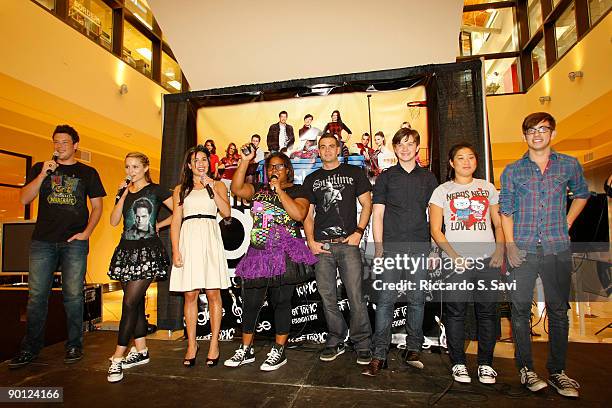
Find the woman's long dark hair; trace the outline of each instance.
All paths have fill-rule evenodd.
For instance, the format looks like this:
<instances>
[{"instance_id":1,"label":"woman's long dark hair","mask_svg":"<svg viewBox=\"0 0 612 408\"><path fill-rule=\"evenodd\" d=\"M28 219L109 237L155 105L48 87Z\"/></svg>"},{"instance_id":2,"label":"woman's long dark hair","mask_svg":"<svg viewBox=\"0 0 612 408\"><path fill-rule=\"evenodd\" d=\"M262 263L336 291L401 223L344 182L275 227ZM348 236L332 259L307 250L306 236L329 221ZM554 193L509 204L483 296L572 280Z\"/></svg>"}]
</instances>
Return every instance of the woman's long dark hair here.
<instances>
[{"instance_id":1,"label":"woman's long dark hair","mask_svg":"<svg viewBox=\"0 0 612 408\"><path fill-rule=\"evenodd\" d=\"M216 146L214 140L210 139L208 139L204 144L205 147L209 142L212 146L212 150L211 148L210 153L211 155L216 154Z\"/></svg>"},{"instance_id":2,"label":"woman's long dark hair","mask_svg":"<svg viewBox=\"0 0 612 408\"><path fill-rule=\"evenodd\" d=\"M271 159L277 157L281 159L287 170L287 181L293 184L294 176L294 169L291 162L290 158L286 154L279 152L272 152L265 160L264 167L266 171L266 176L270 163Z\"/></svg>"},{"instance_id":3,"label":"woman's long dark hair","mask_svg":"<svg viewBox=\"0 0 612 408\"><path fill-rule=\"evenodd\" d=\"M194 186L193 175L193 171L189 166L191 162L192 157L199 152L203 152L208 160L208 165L207 176L212 177L210 163L210 152L202 145L198 145L191 148L186 152L183 163L183 170L181 176L180 183L181 185L179 195L179 205L183 205L185 197L193 190Z\"/></svg>"},{"instance_id":4,"label":"woman's long dark hair","mask_svg":"<svg viewBox=\"0 0 612 408\"><path fill-rule=\"evenodd\" d=\"M333 118L334 113L338 114L337 115L337 123L342 123L341 115L339 110L334 110L331 115ZM333 122L333 119L332 120Z\"/></svg>"},{"instance_id":5,"label":"woman's long dark hair","mask_svg":"<svg viewBox=\"0 0 612 408\"><path fill-rule=\"evenodd\" d=\"M447 181L455 180L455 172L454 168L450 164L450 162L453 161L458 151L464 148L470 149L475 156L477 165L479 160L478 158L478 154L475 148L469 143L465 142L461 142L454 145L450 148L448 156L448 160L447 164L448 168L447 177Z\"/></svg>"}]
</instances>

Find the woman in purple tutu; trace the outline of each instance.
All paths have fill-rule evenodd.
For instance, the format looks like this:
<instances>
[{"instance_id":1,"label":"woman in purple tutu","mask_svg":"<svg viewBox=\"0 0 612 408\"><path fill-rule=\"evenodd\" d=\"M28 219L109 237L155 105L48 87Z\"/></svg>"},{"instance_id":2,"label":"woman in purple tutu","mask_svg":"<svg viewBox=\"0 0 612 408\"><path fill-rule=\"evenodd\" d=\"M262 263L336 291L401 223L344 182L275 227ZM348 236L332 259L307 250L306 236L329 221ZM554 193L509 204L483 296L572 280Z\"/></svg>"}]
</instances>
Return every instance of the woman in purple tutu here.
<instances>
[{"instance_id":1,"label":"woman in purple tutu","mask_svg":"<svg viewBox=\"0 0 612 408\"><path fill-rule=\"evenodd\" d=\"M244 183L249 162L253 159L255 152L245 155L243 151L248 145L241 147L241 161L232 179L231 190L234 195L252 203L251 212L253 219L253 226L250 236L250 245L246 254L236 267L236 276L241 277L243 306L242 321L243 325L242 344L236 351L233 357L225 361L224 366L235 367L254 362L253 338L259 312L267 296L268 301L274 309L275 343L260 368L264 371L273 371L286 364L285 348L290 330L291 318L291 300L296 284L301 283L308 279L304 265L313 265L318 259L311 253L300 233L300 223L307 215L309 203L301 186L293 184L294 171L289 159L285 154L276 152L271 154L265 161L265 167L269 184L256 184Z\"/></svg>"}]
</instances>

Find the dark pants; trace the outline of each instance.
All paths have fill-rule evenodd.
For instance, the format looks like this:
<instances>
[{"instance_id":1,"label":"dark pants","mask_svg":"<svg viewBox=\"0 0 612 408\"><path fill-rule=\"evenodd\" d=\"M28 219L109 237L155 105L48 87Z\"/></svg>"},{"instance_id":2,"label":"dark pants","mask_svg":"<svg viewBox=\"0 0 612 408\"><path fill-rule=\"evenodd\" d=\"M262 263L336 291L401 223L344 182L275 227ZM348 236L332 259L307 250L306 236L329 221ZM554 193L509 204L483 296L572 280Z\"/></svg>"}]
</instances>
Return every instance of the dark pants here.
<instances>
[{"instance_id":1,"label":"dark pants","mask_svg":"<svg viewBox=\"0 0 612 408\"><path fill-rule=\"evenodd\" d=\"M499 269L488 268L489 258L483 262L488 266L480 270L467 271L461 274L454 274L444 281L449 283L466 281L473 283L475 287L474 291L454 291L460 293L452 293L448 301L444 303L445 311L445 322L448 350L452 364L466 364L465 345L465 320L468 303L473 302L477 324L478 356L478 365L487 365L492 366L494 349L496 342L496 328L497 306L498 297L496 292L491 290L491 279L499 279ZM479 283L485 287L479 290Z\"/></svg>"},{"instance_id":2,"label":"dark pants","mask_svg":"<svg viewBox=\"0 0 612 408\"><path fill-rule=\"evenodd\" d=\"M332 243L330 250L331 254L317 254L319 260L315 267L316 280L319 293L322 299L328 330L326 342L326 347L334 347L344 341L349 331L346 323L338 305L336 273L338 271L347 293L350 312L350 338L356 350L361 351L369 350L370 344L371 329L365 300L362 289L362 265L359 247L340 243Z\"/></svg>"},{"instance_id":3,"label":"dark pants","mask_svg":"<svg viewBox=\"0 0 612 408\"><path fill-rule=\"evenodd\" d=\"M425 292L419 288L420 281L427 279L427 270L419 268L413 273L407 271L389 270L382 273L379 279L385 283L399 283L402 279L415 285L413 289L403 291L393 290L380 290L376 304L375 323L375 330L372 340L373 357L378 359L385 360L389 351L392 337L392 326L394 315L394 306L396 302L406 302L406 312L405 329L407 334L406 339L406 350L411 351L420 351L423 343L423 324L425 305ZM395 254L385 253L385 257L394 257Z\"/></svg>"},{"instance_id":4,"label":"dark pants","mask_svg":"<svg viewBox=\"0 0 612 408\"><path fill-rule=\"evenodd\" d=\"M565 369L565 363L568 341L568 333L569 325L567 312L569 308L568 304L571 281L572 266L569 250L558 254L544 255L539 247L536 254L527 254L525 261L511 272L511 279L515 281L517 287L512 299L511 319L515 346L515 354L516 364L519 369L525 367L533 371L533 366L530 335L531 331L530 318L534 288L537 275L541 278L544 290L546 310L548 316L549 338L549 353L547 363L547 369L552 374Z\"/></svg>"},{"instance_id":5,"label":"dark pants","mask_svg":"<svg viewBox=\"0 0 612 408\"><path fill-rule=\"evenodd\" d=\"M68 338L65 346L82 348L83 338L83 315L84 301L83 297L84 279L87 265L88 241L73 240L72 242L46 242L33 240L30 247L29 270L29 294L27 308L27 325L26 334L22 342L21 349L37 355L44 345L45 326L48 310L48 300L52 285L54 273L59 262L62 269L62 292L67 324Z\"/></svg>"},{"instance_id":6,"label":"dark pants","mask_svg":"<svg viewBox=\"0 0 612 408\"><path fill-rule=\"evenodd\" d=\"M282 285L274 287L243 288L243 313L242 317L243 321L243 332L249 334L254 332L257 318L266 296L267 291L268 297L274 311L274 320L275 330L277 335L284 335L289 334L291 322L291 299L296 285Z\"/></svg>"}]
</instances>

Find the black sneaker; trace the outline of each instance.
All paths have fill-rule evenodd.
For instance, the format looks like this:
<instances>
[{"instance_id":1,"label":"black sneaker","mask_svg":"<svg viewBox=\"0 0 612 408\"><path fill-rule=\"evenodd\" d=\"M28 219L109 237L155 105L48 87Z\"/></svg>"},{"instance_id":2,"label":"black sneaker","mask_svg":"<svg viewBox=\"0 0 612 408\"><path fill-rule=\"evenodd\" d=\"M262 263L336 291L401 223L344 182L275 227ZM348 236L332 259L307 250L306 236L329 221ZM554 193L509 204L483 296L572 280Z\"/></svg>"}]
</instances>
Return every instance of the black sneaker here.
<instances>
[{"instance_id":1,"label":"black sneaker","mask_svg":"<svg viewBox=\"0 0 612 408\"><path fill-rule=\"evenodd\" d=\"M284 346L275 343L272 347L271 351L267 354L267 358L264 363L260 366L260 370L265 371L273 371L281 367L287 363L287 359L284 352Z\"/></svg>"},{"instance_id":2,"label":"black sneaker","mask_svg":"<svg viewBox=\"0 0 612 408\"><path fill-rule=\"evenodd\" d=\"M253 347L250 346L240 345L240 347L236 350L234 355L229 359L224 362L224 366L231 367L238 367L245 364L252 363L255 361L255 355Z\"/></svg>"},{"instance_id":3,"label":"black sneaker","mask_svg":"<svg viewBox=\"0 0 612 408\"><path fill-rule=\"evenodd\" d=\"M83 353L81 349L77 347L72 346L67 349L65 354L64 363L69 364L75 363L83 358Z\"/></svg>"},{"instance_id":4,"label":"black sneaker","mask_svg":"<svg viewBox=\"0 0 612 408\"><path fill-rule=\"evenodd\" d=\"M28 351L20 351L10 362L7 366L11 369L14 369L26 366L32 362L38 357L34 354Z\"/></svg>"},{"instance_id":5,"label":"black sneaker","mask_svg":"<svg viewBox=\"0 0 612 408\"><path fill-rule=\"evenodd\" d=\"M125 359L122 364L122 367L125 369L140 365L147 364L150 360L148 349L145 349L141 351L137 351L137 350L133 345L130 351Z\"/></svg>"},{"instance_id":6,"label":"black sneaker","mask_svg":"<svg viewBox=\"0 0 612 408\"><path fill-rule=\"evenodd\" d=\"M560 373L551 375L548 380L548 383L554 387L560 395L567 397L578 398L579 394L578 390L580 386L577 381L570 378L562 371Z\"/></svg>"},{"instance_id":7,"label":"black sneaker","mask_svg":"<svg viewBox=\"0 0 612 408\"><path fill-rule=\"evenodd\" d=\"M122 373L123 362L126 360L123 358L116 359L112 357L110 359L110 366L108 370L107 377L108 382L112 383L121 381L123 378L123 371Z\"/></svg>"},{"instance_id":8,"label":"black sneaker","mask_svg":"<svg viewBox=\"0 0 612 408\"><path fill-rule=\"evenodd\" d=\"M532 392L536 392L542 389L547 387L547 383L541 380L535 372L530 370L526 366L520 370L520 380L522 384Z\"/></svg>"},{"instance_id":9,"label":"black sneaker","mask_svg":"<svg viewBox=\"0 0 612 408\"><path fill-rule=\"evenodd\" d=\"M321 361L325 361L327 362L335 360L337 357L345 352L345 345L342 343L340 343L335 346L331 347L325 347L325 348L319 357Z\"/></svg>"},{"instance_id":10,"label":"black sneaker","mask_svg":"<svg viewBox=\"0 0 612 408\"><path fill-rule=\"evenodd\" d=\"M419 354L418 352L414 351L406 350L404 353L404 360L406 364L419 369L423 369L424 368L424 364L420 361Z\"/></svg>"},{"instance_id":11,"label":"black sneaker","mask_svg":"<svg viewBox=\"0 0 612 408\"><path fill-rule=\"evenodd\" d=\"M357 351L357 361L356 359L357 364L362 365L369 365L372 359L372 355L370 350L364 350L360 351Z\"/></svg>"}]
</instances>

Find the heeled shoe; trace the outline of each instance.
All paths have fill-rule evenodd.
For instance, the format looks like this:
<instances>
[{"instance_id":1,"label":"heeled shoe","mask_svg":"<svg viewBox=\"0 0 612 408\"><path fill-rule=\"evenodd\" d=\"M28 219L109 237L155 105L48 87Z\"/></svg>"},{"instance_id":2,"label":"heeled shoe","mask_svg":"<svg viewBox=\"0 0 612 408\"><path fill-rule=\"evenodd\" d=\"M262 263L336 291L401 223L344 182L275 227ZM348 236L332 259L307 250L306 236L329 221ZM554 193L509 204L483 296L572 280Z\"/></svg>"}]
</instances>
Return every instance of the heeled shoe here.
<instances>
[{"instance_id":1,"label":"heeled shoe","mask_svg":"<svg viewBox=\"0 0 612 408\"><path fill-rule=\"evenodd\" d=\"M220 356L219 356L216 358L212 359L207 357L206 360L206 366L209 367L213 367L217 366L218 362L219 362Z\"/></svg>"},{"instance_id":2,"label":"heeled shoe","mask_svg":"<svg viewBox=\"0 0 612 408\"><path fill-rule=\"evenodd\" d=\"M196 362L197 355L199 351L199 344L196 349L196 352L194 357L190 359L184 359L183 363L184 367L189 368L195 366Z\"/></svg>"}]
</instances>

